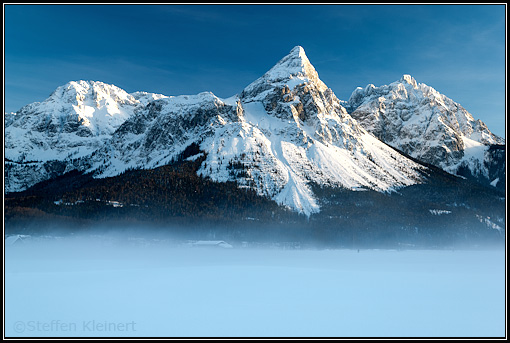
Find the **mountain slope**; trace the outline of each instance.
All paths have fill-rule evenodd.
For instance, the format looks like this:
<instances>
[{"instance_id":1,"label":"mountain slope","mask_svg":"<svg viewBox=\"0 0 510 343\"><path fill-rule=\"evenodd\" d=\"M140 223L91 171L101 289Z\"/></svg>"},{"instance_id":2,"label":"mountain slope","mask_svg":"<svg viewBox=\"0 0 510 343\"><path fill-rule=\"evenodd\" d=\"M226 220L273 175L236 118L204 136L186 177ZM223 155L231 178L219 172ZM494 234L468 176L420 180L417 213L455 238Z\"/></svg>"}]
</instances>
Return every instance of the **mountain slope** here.
<instances>
[{"instance_id":1,"label":"mountain slope","mask_svg":"<svg viewBox=\"0 0 510 343\"><path fill-rule=\"evenodd\" d=\"M352 116L366 129L382 141L403 151L408 154L421 160L439 167L451 173L467 176L482 180L484 184L497 183L497 178L504 179L504 175L501 171L494 173L490 166L494 161L494 156L488 148L492 145L501 145L505 143L504 139L493 134L482 121L474 119L472 115L460 105L423 83L418 83L409 75L404 75L400 80L387 85L376 87L371 84L364 88L357 88L352 94L347 104L347 108ZM497 161L503 164L503 171L505 161Z\"/></svg>"}]
</instances>

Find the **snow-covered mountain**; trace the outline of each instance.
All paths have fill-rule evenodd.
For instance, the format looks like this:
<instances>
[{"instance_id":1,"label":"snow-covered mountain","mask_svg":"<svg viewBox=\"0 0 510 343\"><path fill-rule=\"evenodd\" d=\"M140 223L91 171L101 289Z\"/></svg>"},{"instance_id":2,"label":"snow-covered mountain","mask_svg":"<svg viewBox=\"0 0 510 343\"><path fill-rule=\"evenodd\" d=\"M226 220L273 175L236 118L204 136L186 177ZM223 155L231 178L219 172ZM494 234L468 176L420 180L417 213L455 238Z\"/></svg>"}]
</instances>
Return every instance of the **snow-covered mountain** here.
<instances>
[{"instance_id":1,"label":"snow-covered mountain","mask_svg":"<svg viewBox=\"0 0 510 343\"><path fill-rule=\"evenodd\" d=\"M69 170L70 163L61 161L81 158L88 156L107 142L118 127L138 109L144 107L149 101L165 96L140 92L129 94L116 86L94 81L73 81L56 89L46 101L33 103L23 107L18 112L6 115L5 126L6 192L15 191L29 187L36 183Z\"/></svg>"},{"instance_id":2,"label":"snow-covered mountain","mask_svg":"<svg viewBox=\"0 0 510 343\"><path fill-rule=\"evenodd\" d=\"M193 96L172 97L153 101L144 109L128 119L116 131L108 144L96 152L88 169L100 177L116 175L130 167L153 168L168 163L192 143L197 143L207 156L198 173L217 181L237 181L241 186L254 188L257 192L307 215L319 211L319 205L311 187L313 183L357 190L367 188L382 191L392 191L400 187L420 182L419 165L406 158L376 139L357 124L347 113L331 90L320 79L301 47L296 47L264 75L245 88L240 94L227 99L221 99L210 93L203 93Z\"/></svg>"},{"instance_id":3,"label":"snow-covered mountain","mask_svg":"<svg viewBox=\"0 0 510 343\"><path fill-rule=\"evenodd\" d=\"M6 115L6 192L20 191L36 183L75 169L91 173L97 178L116 176L131 168L150 169L170 163L179 158L195 159L204 157L197 174L219 182L236 181L240 187L253 189L259 194L307 215L320 211L321 200L314 192L315 187L333 187L356 191L371 189L380 192L393 192L403 187L423 182L428 168L410 159L376 138L374 127L360 115L368 95L375 87L355 91L349 102L343 102L321 81L302 48L297 46L266 73L235 96L222 99L209 92L193 95L171 96L142 92L128 93L114 86L98 82L71 82L59 88L44 102L27 105L15 114ZM479 123L472 124L459 106L457 119L441 117L441 121L451 121L462 127L463 133L455 144L484 139L488 142L502 142ZM411 85L396 86L395 97L412 97L405 104L413 102L419 95L416 82L406 77ZM398 114L409 120L411 109L398 103ZM434 95L433 100L450 106L449 99ZM347 104L360 121L355 120L342 105ZM451 131L439 125L433 134ZM427 108L432 100L420 100L421 107ZM408 134L410 143L414 134L411 127ZM387 113L385 103L378 112ZM380 95L376 101L386 102ZM428 154L438 151L431 147Z\"/></svg>"},{"instance_id":4,"label":"snow-covered mountain","mask_svg":"<svg viewBox=\"0 0 510 343\"><path fill-rule=\"evenodd\" d=\"M354 121L331 90L321 81L302 48L298 46L266 73L243 90L240 94L227 99L221 99L209 93L187 96L168 97L138 92L130 95L116 87L97 82L72 82L56 90L45 102L29 105L20 110L7 128L6 147L8 161L6 191L21 190L34 183L75 168L94 173L97 178L117 175L129 168L152 168L169 163L194 142L207 156L198 173L217 181L237 181L241 187L250 187L282 204L308 215L321 210L311 185L342 187L353 190L372 189L383 192L394 191L400 187L421 182L420 165L408 159L375 138ZM47 172L41 172L27 166L31 160L39 161L33 165Z\"/></svg>"},{"instance_id":5,"label":"snow-covered mountain","mask_svg":"<svg viewBox=\"0 0 510 343\"><path fill-rule=\"evenodd\" d=\"M506 140L493 134L482 121L474 119L472 115L460 105L434 89L422 83L417 83L415 79L409 75L404 75L400 80L387 85L376 87L370 84L364 88L358 87L352 94L346 106L350 114L367 130L384 142L416 158L439 167L453 174L464 175L467 171L475 177L485 179L490 183L494 185L498 182L497 178L505 177L500 175L504 167L498 169L499 173L492 172L496 168L490 168L494 158L493 150L490 145L504 145Z\"/></svg>"}]
</instances>

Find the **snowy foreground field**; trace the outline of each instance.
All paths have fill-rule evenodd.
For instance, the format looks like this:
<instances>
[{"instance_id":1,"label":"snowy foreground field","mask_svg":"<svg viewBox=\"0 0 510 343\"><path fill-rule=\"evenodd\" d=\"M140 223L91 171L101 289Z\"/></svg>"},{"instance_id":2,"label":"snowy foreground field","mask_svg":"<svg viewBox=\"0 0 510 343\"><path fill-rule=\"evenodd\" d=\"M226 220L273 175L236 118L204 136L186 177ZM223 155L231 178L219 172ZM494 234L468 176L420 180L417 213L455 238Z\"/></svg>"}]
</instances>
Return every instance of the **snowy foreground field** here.
<instances>
[{"instance_id":1,"label":"snowy foreground field","mask_svg":"<svg viewBox=\"0 0 510 343\"><path fill-rule=\"evenodd\" d=\"M163 336L167 337L188 336L238 336L367 337L406 336L410 337L463 336L501 337L505 335L505 254L503 250L453 251L381 250L304 250L185 247L172 244L149 244L107 243L99 239L79 240L64 239L59 241L42 241L6 246L5 277L5 336Z\"/></svg>"}]
</instances>

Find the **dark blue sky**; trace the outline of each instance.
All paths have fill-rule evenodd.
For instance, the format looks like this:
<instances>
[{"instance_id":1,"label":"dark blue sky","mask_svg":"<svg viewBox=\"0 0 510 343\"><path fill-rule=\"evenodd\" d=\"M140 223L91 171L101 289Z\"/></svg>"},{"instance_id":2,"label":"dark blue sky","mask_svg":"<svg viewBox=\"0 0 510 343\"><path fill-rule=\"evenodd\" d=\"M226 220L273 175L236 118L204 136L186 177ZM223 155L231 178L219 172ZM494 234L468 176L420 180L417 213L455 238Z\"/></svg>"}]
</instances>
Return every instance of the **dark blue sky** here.
<instances>
[{"instance_id":1,"label":"dark blue sky","mask_svg":"<svg viewBox=\"0 0 510 343\"><path fill-rule=\"evenodd\" d=\"M72 80L96 80L117 85L129 92L141 90L169 95L194 94L209 90L221 98L236 94L270 68L296 45L301 45L322 79L340 99L347 101L354 88L372 83L377 86L398 80L404 74L410 74L419 82L426 83L465 107L477 119L483 120L494 133L505 137L505 5L497 5L5 5L5 112L15 111L31 102L44 100L55 88Z\"/></svg>"}]
</instances>

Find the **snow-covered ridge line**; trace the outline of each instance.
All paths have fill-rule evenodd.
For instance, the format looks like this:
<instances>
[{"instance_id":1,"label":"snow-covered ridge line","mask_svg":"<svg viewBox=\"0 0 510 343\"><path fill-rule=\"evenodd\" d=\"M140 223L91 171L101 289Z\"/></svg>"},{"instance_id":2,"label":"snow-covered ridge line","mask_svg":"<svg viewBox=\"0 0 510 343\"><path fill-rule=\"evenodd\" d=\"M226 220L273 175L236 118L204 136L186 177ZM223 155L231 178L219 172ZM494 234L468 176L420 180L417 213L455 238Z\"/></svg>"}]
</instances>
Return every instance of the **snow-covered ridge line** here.
<instances>
[{"instance_id":1,"label":"snow-covered ridge line","mask_svg":"<svg viewBox=\"0 0 510 343\"><path fill-rule=\"evenodd\" d=\"M312 191L311 184L350 189L354 191L370 189L382 192L391 192L423 181L420 171L426 167L412 161L380 141L359 115L367 95L383 93L373 85L355 91L348 102L340 101L322 81L301 47L297 46L266 73L236 95L222 100L209 91L193 95L167 96L160 94L141 92L128 93L118 87L95 81L73 81L59 88L44 102L27 105L10 118L6 130L6 157L14 163L6 163L6 192L22 190L38 182L75 169L94 173L95 177L115 176L130 168L154 168L169 163L192 144L196 144L207 156L197 173L220 182L235 181L242 187L249 187L281 204L307 215L320 211L320 200ZM390 85L388 89L397 98L419 97L420 84L405 75L401 81ZM353 118L346 110L357 105ZM471 152L475 154L477 147L466 140L465 145L472 144Z\"/></svg>"}]
</instances>

